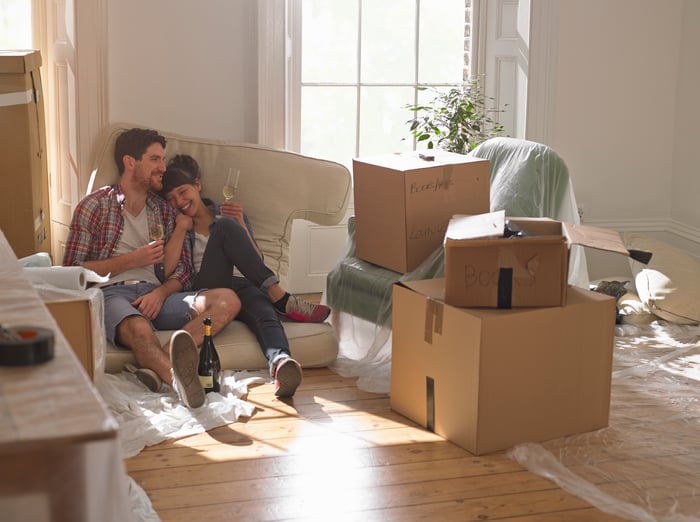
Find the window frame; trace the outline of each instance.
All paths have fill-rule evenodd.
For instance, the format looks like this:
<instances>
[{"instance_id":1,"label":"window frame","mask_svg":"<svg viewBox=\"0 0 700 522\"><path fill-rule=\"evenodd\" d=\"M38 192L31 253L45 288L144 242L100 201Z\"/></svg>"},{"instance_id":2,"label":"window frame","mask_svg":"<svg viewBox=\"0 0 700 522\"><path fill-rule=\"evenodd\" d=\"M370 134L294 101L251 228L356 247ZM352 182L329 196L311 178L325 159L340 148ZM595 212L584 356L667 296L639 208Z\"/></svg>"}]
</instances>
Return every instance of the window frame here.
<instances>
[{"instance_id":1,"label":"window frame","mask_svg":"<svg viewBox=\"0 0 700 522\"><path fill-rule=\"evenodd\" d=\"M301 67L299 58L301 53L301 4L303 0L261 0L258 5L258 36L259 64L258 82L259 88L259 127L258 138L260 144L299 152L301 141ZM465 0L465 9L471 9L471 34L469 63L465 64L465 68L469 67L476 54L477 39L475 33L477 26L475 16L479 13L481 0ZM360 127L358 124L354 151L358 154ZM355 84L358 100L363 83L359 81ZM356 108L356 119L359 123L360 103ZM420 85L414 77L414 82L406 85L412 87ZM472 75L480 71L471 71ZM430 84L438 87L442 84ZM367 86L378 86L373 83ZM443 84L448 87L454 84Z\"/></svg>"}]
</instances>

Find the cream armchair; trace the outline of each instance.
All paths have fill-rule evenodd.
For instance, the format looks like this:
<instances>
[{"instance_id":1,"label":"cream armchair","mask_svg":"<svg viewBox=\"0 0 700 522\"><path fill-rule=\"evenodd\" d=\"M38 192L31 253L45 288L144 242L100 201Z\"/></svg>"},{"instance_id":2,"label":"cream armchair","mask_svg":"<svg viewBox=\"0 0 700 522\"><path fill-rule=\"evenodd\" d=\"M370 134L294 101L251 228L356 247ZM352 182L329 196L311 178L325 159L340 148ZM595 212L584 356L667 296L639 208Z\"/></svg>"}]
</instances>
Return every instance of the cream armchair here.
<instances>
[{"instance_id":1,"label":"cream armchair","mask_svg":"<svg viewBox=\"0 0 700 522\"><path fill-rule=\"evenodd\" d=\"M203 195L217 201L222 199L221 192L229 166L236 166L241 172L237 197L245 209L268 267L278 274L282 285L286 287L289 271L289 245L293 219L305 219L321 225L335 225L344 217L352 190L351 177L347 168L339 164L286 151L272 149L257 145L208 140L168 133L157 129L167 138L166 159L181 153L192 155L202 167L204 187ZM335 360L338 352L338 341L329 323L315 324L284 322L292 354L305 367L323 367ZM241 322L233 321L214 339L224 369L267 369L267 363L252 332ZM117 183L118 175L113 156L114 143L120 132L137 125L120 123L107 128L96 148L95 167L88 185L87 194L104 185ZM127 362L135 362L131 351L106 344L105 371L114 373L121 370ZM163 342L167 341L171 332L157 332Z\"/></svg>"}]
</instances>

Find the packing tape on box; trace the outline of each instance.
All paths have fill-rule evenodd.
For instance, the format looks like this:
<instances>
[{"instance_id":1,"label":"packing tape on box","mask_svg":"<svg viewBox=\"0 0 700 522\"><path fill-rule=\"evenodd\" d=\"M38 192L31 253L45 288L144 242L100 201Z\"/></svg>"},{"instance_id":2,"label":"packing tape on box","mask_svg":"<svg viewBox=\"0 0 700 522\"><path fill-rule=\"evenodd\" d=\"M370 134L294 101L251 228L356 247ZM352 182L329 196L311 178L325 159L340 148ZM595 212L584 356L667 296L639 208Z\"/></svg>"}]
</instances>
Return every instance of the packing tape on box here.
<instances>
[{"instance_id":1,"label":"packing tape on box","mask_svg":"<svg viewBox=\"0 0 700 522\"><path fill-rule=\"evenodd\" d=\"M0 107L6 107L18 105L24 105L33 102L34 98L33 96L33 92L30 88L30 90L7 93L0 94Z\"/></svg>"},{"instance_id":2,"label":"packing tape on box","mask_svg":"<svg viewBox=\"0 0 700 522\"><path fill-rule=\"evenodd\" d=\"M26 366L46 362L54 358L54 335L52 331L45 328L29 326L19 326L7 328L0 327L0 366Z\"/></svg>"}]
</instances>

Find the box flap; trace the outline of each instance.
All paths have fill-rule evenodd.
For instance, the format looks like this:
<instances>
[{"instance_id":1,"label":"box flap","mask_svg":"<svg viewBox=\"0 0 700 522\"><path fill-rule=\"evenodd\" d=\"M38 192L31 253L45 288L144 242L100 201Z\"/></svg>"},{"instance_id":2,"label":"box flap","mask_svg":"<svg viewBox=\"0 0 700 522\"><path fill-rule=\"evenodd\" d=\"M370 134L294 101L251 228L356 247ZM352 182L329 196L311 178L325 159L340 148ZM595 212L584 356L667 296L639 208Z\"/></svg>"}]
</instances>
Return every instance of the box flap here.
<instances>
[{"instance_id":1,"label":"box flap","mask_svg":"<svg viewBox=\"0 0 700 522\"><path fill-rule=\"evenodd\" d=\"M631 255L630 254L618 232L610 229L565 223L563 225L564 232L570 245L575 244L606 251L618 253L627 256Z\"/></svg>"},{"instance_id":2,"label":"box flap","mask_svg":"<svg viewBox=\"0 0 700 522\"><path fill-rule=\"evenodd\" d=\"M503 235L505 223L505 210L501 210L493 212L469 216L459 215L453 216L449 223L445 236L444 244L449 240L459 240L489 237L498 237Z\"/></svg>"},{"instance_id":3,"label":"box flap","mask_svg":"<svg viewBox=\"0 0 700 522\"><path fill-rule=\"evenodd\" d=\"M447 165L454 165L467 163L488 162L488 160L440 150L428 155L417 152L406 152L354 158L353 162L361 163L383 167L402 172L439 167Z\"/></svg>"},{"instance_id":4,"label":"box flap","mask_svg":"<svg viewBox=\"0 0 700 522\"><path fill-rule=\"evenodd\" d=\"M410 289L429 298L443 302L444 302L445 286L445 278L439 278L437 279L418 280L410 281L405 281L398 283Z\"/></svg>"}]
</instances>

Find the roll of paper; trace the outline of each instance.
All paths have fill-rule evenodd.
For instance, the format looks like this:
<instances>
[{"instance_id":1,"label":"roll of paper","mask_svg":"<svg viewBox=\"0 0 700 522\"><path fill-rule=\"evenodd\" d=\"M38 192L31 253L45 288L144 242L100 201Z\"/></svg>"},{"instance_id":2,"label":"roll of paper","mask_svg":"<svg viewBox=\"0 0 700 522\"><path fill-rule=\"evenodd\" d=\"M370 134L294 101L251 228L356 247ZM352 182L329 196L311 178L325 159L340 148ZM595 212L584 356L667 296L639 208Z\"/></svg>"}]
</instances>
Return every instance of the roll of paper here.
<instances>
[{"instance_id":1,"label":"roll of paper","mask_svg":"<svg viewBox=\"0 0 700 522\"><path fill-rule=\"evenodd\" d=\"M59 288L70 290L85 290L87 283L87 279L84 268L80 267L70 267L55 266L51 267L26 267L23 269L33 283L42 284L49 284Z\"/></svg>"}]
</instances>

